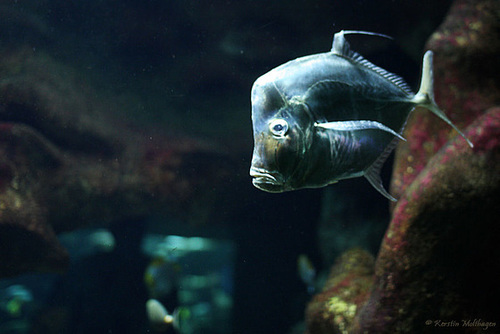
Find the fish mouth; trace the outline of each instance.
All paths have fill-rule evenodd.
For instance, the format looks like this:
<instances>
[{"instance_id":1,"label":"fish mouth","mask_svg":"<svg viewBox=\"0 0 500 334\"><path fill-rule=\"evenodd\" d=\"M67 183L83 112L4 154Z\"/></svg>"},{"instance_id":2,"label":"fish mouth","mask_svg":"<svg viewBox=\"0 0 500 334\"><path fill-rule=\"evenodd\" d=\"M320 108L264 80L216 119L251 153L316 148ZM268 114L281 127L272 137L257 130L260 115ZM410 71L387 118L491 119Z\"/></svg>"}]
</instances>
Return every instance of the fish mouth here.
<instances>
[{"instance_id":1,"label":"fish mouth","mask_svg":"<svg viewBox=\"0 0 500 334\"><path fill-rule=\"evenodd\" d=\"M260 168L250 168L250 176L253 178L252 183L255 187L261 190L272 193L277 193L285 191L285 186L280 175L275 173L271 173L264 169Z\"/></svg>"}]
</instances>

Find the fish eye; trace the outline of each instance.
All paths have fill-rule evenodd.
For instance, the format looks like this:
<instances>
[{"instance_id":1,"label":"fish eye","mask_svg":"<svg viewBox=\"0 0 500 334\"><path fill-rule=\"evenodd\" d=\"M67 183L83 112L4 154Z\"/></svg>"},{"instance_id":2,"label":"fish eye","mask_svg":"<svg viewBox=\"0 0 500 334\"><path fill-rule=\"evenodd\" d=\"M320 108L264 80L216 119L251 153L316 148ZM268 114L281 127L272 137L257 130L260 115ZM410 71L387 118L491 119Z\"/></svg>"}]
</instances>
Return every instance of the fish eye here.
<instances>
[{"instance_id":1,"label":"fish eye","mask_svg":"<svg viewBox=\"0 0 500 334\"><path fill-rule=\"evenodd\" d=\"M269 124L269 128L271 132L274 136L282 137L283 136L287 133L288 129L288 123L283 119L276 119Z\"/></svg>"}]
</instances>

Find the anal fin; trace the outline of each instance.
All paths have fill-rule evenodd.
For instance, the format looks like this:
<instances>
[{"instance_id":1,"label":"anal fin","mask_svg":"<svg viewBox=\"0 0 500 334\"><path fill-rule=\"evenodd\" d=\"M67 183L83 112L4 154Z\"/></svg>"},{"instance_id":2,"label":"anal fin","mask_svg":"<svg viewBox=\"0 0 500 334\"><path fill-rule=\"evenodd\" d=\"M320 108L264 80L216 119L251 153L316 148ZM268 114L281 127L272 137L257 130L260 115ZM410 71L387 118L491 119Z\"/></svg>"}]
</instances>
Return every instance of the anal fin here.
<instances>
[{"instance_id":1,"label":"anal fin","mask_svg":"<svg viewBox=\"0 0 500 334\"><path fill-rule=\"evenodd\" d=\"M380 174L381 169L384 163L397 144L397 138L394 138L391 142L377 159L363 174L365 177L375 189L385 197L394 202L398 201L388 193L383 186Z\"/></svg>"}]
</instances>

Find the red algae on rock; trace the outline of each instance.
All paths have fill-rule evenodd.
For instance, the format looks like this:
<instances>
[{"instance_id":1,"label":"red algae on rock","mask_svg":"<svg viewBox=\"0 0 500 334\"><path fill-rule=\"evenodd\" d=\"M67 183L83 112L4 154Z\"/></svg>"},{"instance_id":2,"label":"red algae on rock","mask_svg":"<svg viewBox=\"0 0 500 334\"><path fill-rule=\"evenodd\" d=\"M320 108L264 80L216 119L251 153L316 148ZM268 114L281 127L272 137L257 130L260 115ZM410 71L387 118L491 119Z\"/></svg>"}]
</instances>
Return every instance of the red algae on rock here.
<instances>
[{"instance_id":1,"label":"red algae on rock","mask_svg":"<svg viewBox=\"0 0 500 334\"><path fill-rule=\"evenodd\" d=\"M499 104L500 88L500 77L497 58L500 53L500 39L498 14L500 5L498 1L484 0L486 1L461 0L454 3L447 17L441 26L431 37L425 47L434 51L434 81L436 102L440 107L459 128L464 129L489 108ZM391 182L391 194L397 198L402 196L406 188L416 177L431 157L450 139L457 135L455 131L426 110L416 109L410 117L403 136L409 140L397 146L393 176Z\"/></svg>"},{"instance_id":2,"label":"red algae on rock","mask_svg":"<svg viewBox=\"0 0 500 334\"><path fill-rule=\"evenodd\" d=\"M373 291L367 305L357 314L356 331L372 333L411 333L431 330L425 320L430 319L470 319L479 318L494 321L497 316L493 310L500 292L495 280L495 273L500 270L498 261L489 261L500 256L496 240L500 234L497 218L497 204L500 197L500 145L500 108L496 107L489 110L468 128L465 134L475 142L474 150L469 149L467 144L458 138L444 146L430 161L407 190L404 198L399 201L394 211L393 219L382 244L375 268L376 277ZM387 314L386 318L380 318L379 313Z\"/></svg>"}]
</instances>

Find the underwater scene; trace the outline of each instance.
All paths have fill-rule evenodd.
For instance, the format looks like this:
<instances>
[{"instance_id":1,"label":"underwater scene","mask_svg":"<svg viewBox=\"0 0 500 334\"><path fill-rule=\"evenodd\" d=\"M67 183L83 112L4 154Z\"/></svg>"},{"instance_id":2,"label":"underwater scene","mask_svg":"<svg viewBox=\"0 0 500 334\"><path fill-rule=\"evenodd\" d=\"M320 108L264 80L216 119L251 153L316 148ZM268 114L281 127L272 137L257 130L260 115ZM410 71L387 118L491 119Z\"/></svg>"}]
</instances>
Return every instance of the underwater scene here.
<instances>
[{"instance_id":1,"label":"underwater scene","mask_svg":"<svg viewBox=\"0 0 500 334\"><path fill-rule=\"evenodd\" d=\"M214 334L500 333L500 209L500 0L373 1L281 0L274 1L190 0L0 0L0 334L130 334L147 333Z\"/></svg>"}]
</instances>

